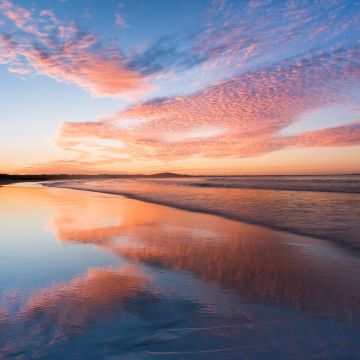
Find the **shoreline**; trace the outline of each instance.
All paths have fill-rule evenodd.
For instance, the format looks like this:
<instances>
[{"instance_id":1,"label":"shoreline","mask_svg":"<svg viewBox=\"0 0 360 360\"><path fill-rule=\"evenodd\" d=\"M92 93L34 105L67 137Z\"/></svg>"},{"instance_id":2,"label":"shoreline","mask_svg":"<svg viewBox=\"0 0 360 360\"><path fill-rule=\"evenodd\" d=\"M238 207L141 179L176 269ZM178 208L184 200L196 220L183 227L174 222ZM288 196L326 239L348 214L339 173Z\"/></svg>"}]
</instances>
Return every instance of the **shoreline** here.
<instances>
[{"instance_id":1,"label":"shoreline","mask_svg":"<svg viewBox=\"0 0 360 360\"><path fill-rule=\"evenodd\" d=\"M3 186L12 184L17 182L19 181L5 180L0 180L0 187Z\"/></svg>"},{"instance_id":2,"label":"shoreline","mask_svg":"<svg viewBox=\"0 0 360 360\"><path fill-rule=\"evenodd\" d=\"M190 208L186 206L179 205L164 201L158 201L146 198L129 193L123 192L109 191L97 189L77 187L75 186L60 186L62 182L55 182L53 183L39 183L43 186L48 187L62 188L75 190L92 192L118 196L122 196L126 198L153 204L169 207L175 209L186 211L199 214L205 214L219 217L223 219L230 220L249 225L258 226L267 230L280 232L312 239L324 241L332 245L336 245L340 249L344 250L352 255L359 256L360 254L360 249L359 245L348 242L344 242L331 238L311 235L304 232L298 231L284 227L273 225L272 226L243 217L232 216L232 215L201 208Z\"/></svg>"},{"instance_id":3,"label":"shoreline","mask_svg":"<svg viewBox=\"0 0 360 360\"><path fill-rule=\"evenodd\" d=\"M76 323L76 338L92 344L96 347L108 345L108 335L114 336L125 349L132 345L145 351L155 350L161 352L183 349L207 349L209 344L221 351L230 347L264 343L273 337L281 342L281 351L286 357L310 357L324 350L324 344L328 344L330 353L350 355L349 346L358 347L356 339L360 317L358 303L360 286L357 275L360 265L357 258L337 247L321 240L276 231L210 214L198 213L97 191L82 192L77 189L26 184L26 186L6 186L0 190L3 237L2 268L11 270L5 273L4 290L13 290L15 281L20 278L16 288L20 307L11 307L0 320L5 332L1 340L14 345L15 352L21 343L24 349L33 349L33 338L28 336L30 315L33 320L30 330L47 346L49 333L61 334L68 338L73 334L71 324ZM264 353L270 357L280 353L269 346ZM27 288L31 289L23 305L22 294ZM310 350L307 356L300 352L307 346ZM155 339L155 343L144 342L144 338ZM14 260L23 266L13 267ZM127 330L132 331L130 341ZM105 334L100 340L96 335ZM335 335L338 342L333 346ZM32 235L24 239L24 234Z\"/></svg>"}]
</instances>

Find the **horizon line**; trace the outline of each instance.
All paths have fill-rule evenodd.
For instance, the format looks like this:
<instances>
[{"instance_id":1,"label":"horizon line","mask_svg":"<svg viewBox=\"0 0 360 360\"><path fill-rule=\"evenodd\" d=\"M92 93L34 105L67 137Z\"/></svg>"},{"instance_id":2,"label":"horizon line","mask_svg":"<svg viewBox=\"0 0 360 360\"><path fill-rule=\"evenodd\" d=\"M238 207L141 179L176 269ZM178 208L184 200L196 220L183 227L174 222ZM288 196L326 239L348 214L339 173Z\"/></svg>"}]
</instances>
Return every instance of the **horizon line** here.
<instances>
[{"instance_id":1,"label":"horizon line","mask_svg":"<svg viewBox=\"0 0 360 360\"><path fill-rule=\"evenodd\" d=\"M130 174L108 173L87 174L85 173L48 173L30 174L26 173L22 174L18 174L0 173L0 178L13 177L70 177L154 177L158 176L169 177L254 177L277 176L359 176L360 172L350 173L312 173L280 174L276 173L260 174L195 174L191 174L172 172L159 172L157 173L146 174L138 173Z\"/></svg>"}]
</instances>

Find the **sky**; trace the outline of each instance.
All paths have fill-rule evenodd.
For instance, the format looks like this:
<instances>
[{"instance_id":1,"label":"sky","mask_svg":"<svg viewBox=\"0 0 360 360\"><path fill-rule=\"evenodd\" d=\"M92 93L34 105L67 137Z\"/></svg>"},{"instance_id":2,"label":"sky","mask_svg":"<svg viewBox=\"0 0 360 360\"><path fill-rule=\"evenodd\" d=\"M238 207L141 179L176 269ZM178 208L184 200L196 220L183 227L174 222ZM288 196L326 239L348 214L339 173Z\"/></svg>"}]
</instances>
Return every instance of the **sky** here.
<instances>
[{"instance_id":1,"label":"sky","mask_svg":"<svg viewBox=\"0 0 360 360\"><path fill-rule=\"evenodd\" d=\"M193 174L322 174L360 173L360 0L345 0L278 1L272 0L233 1L229 0L125 0L0 0L0 173L150 173L168 171Z\"/></svg>"}]
</instances>

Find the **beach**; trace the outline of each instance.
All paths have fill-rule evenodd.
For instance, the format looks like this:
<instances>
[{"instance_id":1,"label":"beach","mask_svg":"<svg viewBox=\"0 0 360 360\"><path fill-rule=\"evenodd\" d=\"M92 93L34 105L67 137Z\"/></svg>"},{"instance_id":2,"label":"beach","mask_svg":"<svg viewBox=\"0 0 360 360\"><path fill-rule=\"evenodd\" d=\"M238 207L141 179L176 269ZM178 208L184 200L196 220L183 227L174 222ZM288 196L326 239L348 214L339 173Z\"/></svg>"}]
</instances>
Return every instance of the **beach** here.
<instances>
[{"instance_id":1,"label":"beach","mask_svg":"<svg viewBox=\"0 0 360 360\"><path fill-rule=\"evenodd\" d=\"M0 188L0 220L2 231L0 258L1 279L0 284L0 357L4 359L113 359L119 356L123 359L185 358L190 359L264 359L355 358L360 351L359 338L360 265L357 253L332 241L273 229L200 212L189 211L95 191L94 184L69 182L45 187L34 184L9 185ZM53 186L88 187L89 191L60 188Z\"/></svg>"},{"instance_id":2,"label":"beach","mask_svg":"<svg viewBox=\"0 0 360 360\"><path fill-rule=\"evenodd\" d=\"M196 212L208 213L226 218L263 226L273 230L280 230L295 234L328 240L359 254L360 246L360 176L352 175L345 176L269 176L247 177L207 177L171 179L121 179L68 181L54 182L53 186L64 187L122 195L127 197Z\"/></svg>"}]
</instances>

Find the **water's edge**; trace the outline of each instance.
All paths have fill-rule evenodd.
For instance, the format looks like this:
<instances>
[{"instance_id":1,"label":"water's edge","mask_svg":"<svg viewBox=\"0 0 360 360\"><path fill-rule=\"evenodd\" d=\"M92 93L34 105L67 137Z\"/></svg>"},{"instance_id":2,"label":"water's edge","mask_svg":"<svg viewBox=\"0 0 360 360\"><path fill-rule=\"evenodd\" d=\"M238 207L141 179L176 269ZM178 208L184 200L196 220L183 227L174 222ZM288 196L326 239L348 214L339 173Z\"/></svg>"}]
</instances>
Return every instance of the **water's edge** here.
<instances>
[{"instance_id":1,"label":"water's edge","mask_svg":"<svg viewBox=\"0 0 360 360\"><path fill-rule=\"evenodd\" d=\"M75 190L92 192L113 195L122 196L127 198L145 202L160 205L191 212L207 214L217 216L226 219L263 227L270 230L284 232L295 235L302 236L309 238L317 239L326 241L333 245L337 245L355 255L360 256L360 246L350 242L345 242L324 236L318 236L304 232L295 230L284 226L270 225L266 223L255 221L246 217L232 215L224 213L220 211L212 210L203 208L189 207L165 201L151 199L141 196L126 192L114 191L109 191L97 189L72 186L65 185L60 182L52 183L42 183L40 184L47 187L64 188Z\"/></svg>"}]
</instances>

